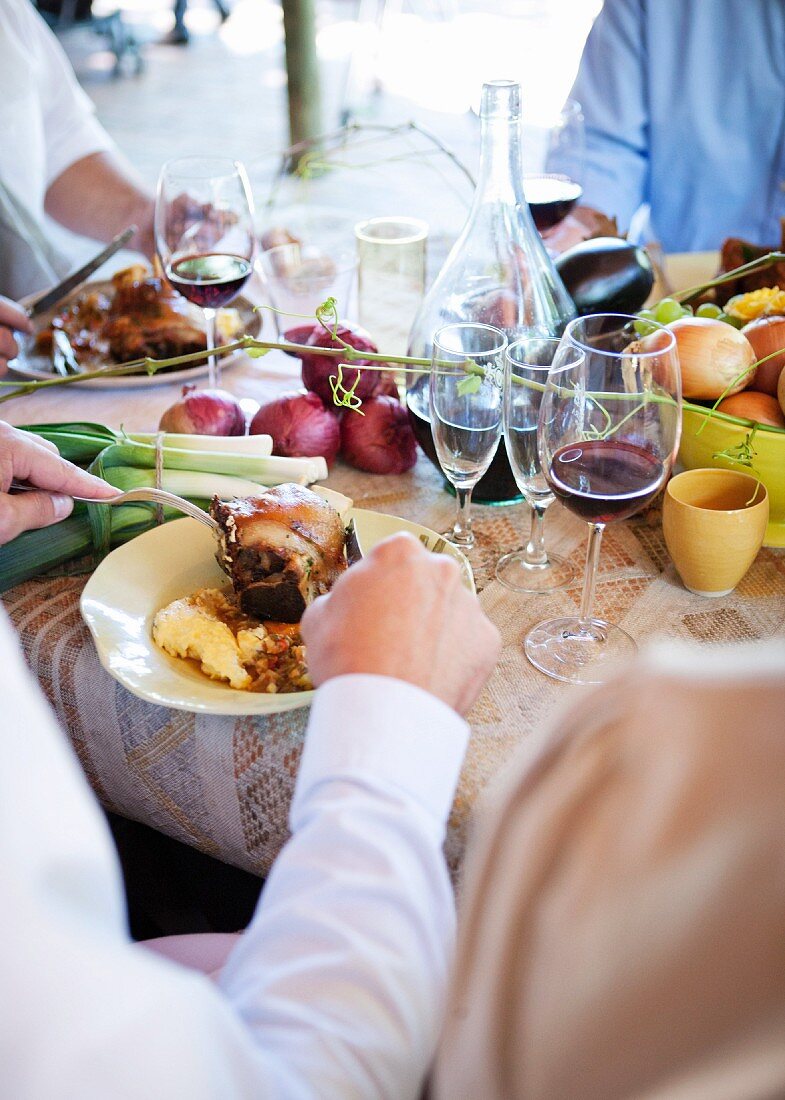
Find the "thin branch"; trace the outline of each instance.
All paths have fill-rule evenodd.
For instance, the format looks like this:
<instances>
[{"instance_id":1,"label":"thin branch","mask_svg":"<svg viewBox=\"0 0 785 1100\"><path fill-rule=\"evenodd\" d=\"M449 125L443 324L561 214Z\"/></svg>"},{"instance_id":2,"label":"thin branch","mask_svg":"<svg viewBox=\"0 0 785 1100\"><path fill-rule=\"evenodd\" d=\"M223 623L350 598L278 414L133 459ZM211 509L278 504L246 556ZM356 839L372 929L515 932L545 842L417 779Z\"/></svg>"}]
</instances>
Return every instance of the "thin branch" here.
<instances>
[{"instance_id":1,"label":"thin branch","mask_svg":"<svg viewBox=\"0 0 785 1100\"><path fill-rule=\"evenodd\" d=\"M755 260L749 262L719 276L714 279L679 292L673 296L677 301L686 302L709 289L737 279L741 276L752 273L758 270L763 270L779 262L785 261L785 253L773 251Z\"/></svg>"}]
</instances>

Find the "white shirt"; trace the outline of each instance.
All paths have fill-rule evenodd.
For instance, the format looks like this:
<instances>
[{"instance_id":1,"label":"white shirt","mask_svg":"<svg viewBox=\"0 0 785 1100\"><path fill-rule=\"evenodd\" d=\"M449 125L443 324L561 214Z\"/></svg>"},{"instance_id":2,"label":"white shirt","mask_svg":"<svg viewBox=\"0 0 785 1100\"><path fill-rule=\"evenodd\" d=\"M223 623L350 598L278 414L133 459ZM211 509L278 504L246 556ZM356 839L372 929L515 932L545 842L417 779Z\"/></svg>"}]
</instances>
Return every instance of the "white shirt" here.
<instances>
[{"instance_id":1,"label":"white shirt","mask_svg":"<svg viewBox=\"0 0 785 1100\"><path fill-rule=\"evenodd\" d=\"M292 835L267 881L255 917L224 969L221 985L133 946L127 931L120 871L106 826L72 750L27 671L7 622L0 618L0 666L2 673L2 747L0 761L0 1095L18 1100L158 1098L190 1100L236 1098L416 1098L436 1044L454 938L454 902L440 845L469 732L464 722L439 700L410 685L382 677L356 676L334 679L317 692L290 816Z\"/></svg>"},{"instance_id":2,"label":"white shirt","mask_svg":"<svg viewBox=\"0 0 785 1100\"><path fill-rule=\"evenodd\" d=\"M47 189L67 168L84 157L113 148L113 142L94 116L93 104L79 86L70 64L58 42L29 0L0 0L0 183L35 224L44 225L44 201ZM7 255L0 255L0 292L16 297L39 288L26 285L24 276L7 277ZM4 251L9 247L3 237Z\"/></svg>"}]
</instances>

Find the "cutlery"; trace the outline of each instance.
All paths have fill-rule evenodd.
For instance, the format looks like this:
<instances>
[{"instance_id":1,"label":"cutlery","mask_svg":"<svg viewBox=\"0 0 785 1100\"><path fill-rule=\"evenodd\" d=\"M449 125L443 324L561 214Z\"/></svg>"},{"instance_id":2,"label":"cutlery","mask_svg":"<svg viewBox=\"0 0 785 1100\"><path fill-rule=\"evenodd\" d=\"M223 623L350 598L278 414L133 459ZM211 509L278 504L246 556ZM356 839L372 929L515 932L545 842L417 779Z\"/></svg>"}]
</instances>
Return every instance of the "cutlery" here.
<instances>
[{"instance_id":1,"label":"cutlery","mask_svg":"<svg viewBox=\"0 0 785 1100\"><path fill-rule=\"evenodd\" d=\"M141 487L120 493L111 498L95 498L75 495L71 498L76 501L93 504L116 505L133 502L150 502L173 507L209 527L216 533L219 529L218 525L208 513L188 500L166 491L150 487ZM40 491L39 487L22 482L12 481L10 488L15 491Z\"/></svg>"},{"instance_id":2,"label":"cutlery","mask_svg":"<svg viewBox=\"0 0 785 1100\"><path fill-rule=\"evenodd\" d=\"M138 229L133 224L116 237L95 257L48 291L44 293L28 306L26 311L29 318L34 318L60 301L68 294L83 283L104 263L129 242Z\"/></svg>"},{"instance_id":3,"label":"cutlery","mask_svg":"<svg viewBox=\"0 0 785 1100\"><path fill-rule=\"evenodd\" d=\"M78 363L69 339L64 330L52 328L52 364L54 372L62 376L66 376L80 373Z\"/></svg>"}]
</instances>

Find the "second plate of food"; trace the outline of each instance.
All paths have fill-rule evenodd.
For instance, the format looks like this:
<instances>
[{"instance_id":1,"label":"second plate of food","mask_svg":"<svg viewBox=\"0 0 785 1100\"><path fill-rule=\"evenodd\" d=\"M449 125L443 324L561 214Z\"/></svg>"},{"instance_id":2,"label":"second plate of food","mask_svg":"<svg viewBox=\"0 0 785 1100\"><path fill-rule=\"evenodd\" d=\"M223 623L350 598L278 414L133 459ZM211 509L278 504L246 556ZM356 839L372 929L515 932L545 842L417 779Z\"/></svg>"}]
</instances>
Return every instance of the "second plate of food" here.
<instances>
[{"instance_id":1,"label":"second plate of food","mask_svg":"<svg viewBox=\"0 0 785 1100\"><path fill-rule=\"evenodd\" d=\"M110 553L91 576L81 597L81 612L91 632L103 667L132 693L152 703L177 709L220 715L269 714L310 705L313 691L270 694L234 689L205 675L194 662L166 655L153 641L152 626L156 614L171 602L193 594L198 589L226 586L227 579L215 560L216 542L210 530L186 517L148 531ZM352 508L347 518L353 518L364 553L383 539L401 531L412 533L427 549L453 556L462 567L465 585L474 591L473 571L465 557L432 530L406 520L373 511Z\"/></svg>"},{"instance_id":2,"label":"second plate of food","mask_svg":"<svg viewBox=\"0 0 785 1100\"><path fill-rule=\"evenodd\" d=\"M60 373L55 368L55 355L66 359L70 350L79 369L86 372L148 356L159 359L190 353L205 346L203 311L176 294L162 277L138 265L119 272L111 279L92 281L78 288L62 302L34 319L34 334L24 340L19 356L8 365L23 378L37 381L50 379ZM135 374L83 380L78 385L109 389L158 385L191 380L205 375L209 368L205 360L185 367L168 368L151 375L142 370ZM217 343L232 341L243 334L257 336L261 328L261 318L247 298L239 296L228 309L216 311ZM67 338L65 356L62 345L55 346L53 332L56 328ZM239 353L222 356L222 366L227 367Z\"/></svg>"}]
</instances>

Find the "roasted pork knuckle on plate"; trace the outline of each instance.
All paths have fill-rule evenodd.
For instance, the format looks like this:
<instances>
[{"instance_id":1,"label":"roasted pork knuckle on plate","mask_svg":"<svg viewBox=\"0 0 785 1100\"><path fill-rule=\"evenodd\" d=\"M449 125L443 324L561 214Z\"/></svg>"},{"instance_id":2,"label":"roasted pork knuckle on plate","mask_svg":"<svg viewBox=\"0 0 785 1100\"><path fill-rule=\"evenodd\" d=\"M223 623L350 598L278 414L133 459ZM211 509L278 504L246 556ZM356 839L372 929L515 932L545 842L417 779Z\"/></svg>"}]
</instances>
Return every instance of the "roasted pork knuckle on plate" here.
<instances>
[{"instance_id":1,"label":"roasted pork knuckle on plate","mask_svg":"<svg viewBox=\"0 0 785 1100\"><path fill-rule=\"evenodd\" d=\"M346 567L344 526L338 512L322 498L305 487L295 484L284 484L269 489L257 496L226 501L214 497L209 510L219 526L218 562L230 578L243 611L257 619L291 623L299 622L307 606L318 596L327 593Z\"/></svg>"}]
</instances>

